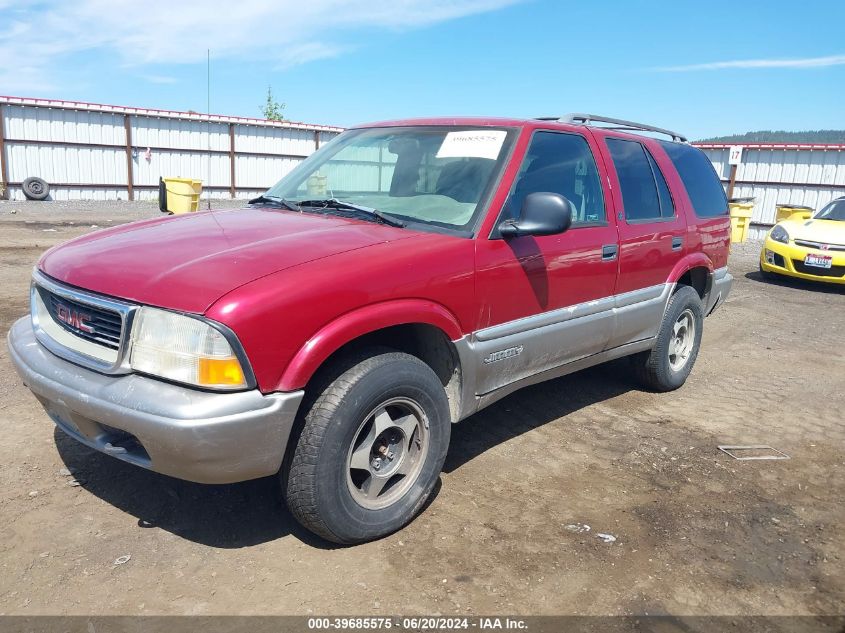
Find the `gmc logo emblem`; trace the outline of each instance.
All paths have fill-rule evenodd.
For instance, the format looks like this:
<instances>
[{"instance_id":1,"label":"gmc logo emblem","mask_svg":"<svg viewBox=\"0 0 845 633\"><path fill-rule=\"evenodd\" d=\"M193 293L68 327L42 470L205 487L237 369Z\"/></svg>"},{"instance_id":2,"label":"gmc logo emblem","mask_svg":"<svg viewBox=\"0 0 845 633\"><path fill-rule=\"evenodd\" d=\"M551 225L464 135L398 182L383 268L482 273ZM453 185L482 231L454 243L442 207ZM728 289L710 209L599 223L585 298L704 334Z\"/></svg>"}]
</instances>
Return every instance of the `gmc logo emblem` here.
<instances>
[{"instance_id":1,"label":"gmc logo emblem","mask_svg":"<svg viewBox=\"0 0 845 633\"><path fill-rule=\"evenodd\" d=\"M70 327L86 333L94 333L94 328L87 322L91 319L90 315L70 308L59 303L56 308L56 318Z\"/></svg>"}]
</instances>

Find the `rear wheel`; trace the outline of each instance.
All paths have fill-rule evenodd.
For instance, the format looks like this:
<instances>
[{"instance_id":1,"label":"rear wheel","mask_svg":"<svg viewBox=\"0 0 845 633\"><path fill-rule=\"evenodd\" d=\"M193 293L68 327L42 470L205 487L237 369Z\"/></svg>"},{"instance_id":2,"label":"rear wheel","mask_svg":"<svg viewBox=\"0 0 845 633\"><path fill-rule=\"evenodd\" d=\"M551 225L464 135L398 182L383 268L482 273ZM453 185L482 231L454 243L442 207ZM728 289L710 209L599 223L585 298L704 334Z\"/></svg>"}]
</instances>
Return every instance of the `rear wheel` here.
<instances>
[{"instance_id":1,"label":"rear wheel","mask_svg":"<svg viewBox=\"0 0 845 633\"><path fill-rule=\"evenodd\" d=\"M378 352L349 362L323 388L305 414L303 427L294 448L288 472L283 473L283 489L289 509L303 526L330 541L348 544L376 539L403 527L414 517L429 497L438 479L448 448L451 420L445 390L434 372L420 360L407 354L389 351Z\"/></svg>"},{"instance_id":2,"label":"rear wheel","mask_svg":"<svg viewBox=\"0 0 845 633\"><path fill-rule=\"evenodd\" d=\"M654 346L650 351L632 356L632 362L639 379L648 387L656 391L666 392L676 389L683 385L690 373L697 357L703 330L703 310L701 300L696 291L688 286L680 286L670 299Z\"/></svg>"}]
</instances>

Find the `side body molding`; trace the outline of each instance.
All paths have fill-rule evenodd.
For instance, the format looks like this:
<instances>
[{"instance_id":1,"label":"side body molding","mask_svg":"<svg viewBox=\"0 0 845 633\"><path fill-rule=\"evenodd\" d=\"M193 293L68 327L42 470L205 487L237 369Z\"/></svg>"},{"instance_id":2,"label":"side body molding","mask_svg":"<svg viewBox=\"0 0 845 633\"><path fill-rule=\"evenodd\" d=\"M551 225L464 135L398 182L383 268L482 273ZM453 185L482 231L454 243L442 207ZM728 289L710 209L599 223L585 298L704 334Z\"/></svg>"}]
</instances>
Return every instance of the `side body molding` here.
<instances>
[{"instance_id":1,"label":"side body molding","mask_svg":"<svg viewBox=\"0 0 845 633\"><path fill-rule=\"evenodd\" d=\"M461 415L466 416L523 386L572 372L616 357L651 348L675 283L665 283L539 314L483 329L455 342L461 359L463 381Z\"/></svg>"},{"instance_id":2,"label":"side body molding","mask_svg":"<svg viewBox=\"0 0 845 633\"><path fill-rule=\"evenodd\" d=\"M286 368L277 388L278 391L293 391L303 388L320 365L333 353L345 344L363 335L388 327L412 323L425 324L439 328L453 341L460 339L463 333L456 317L446 307L431 301L419 299L402 299L368 305L342 315L319 329L300 349Z\"/></svg>"}]
</instances>

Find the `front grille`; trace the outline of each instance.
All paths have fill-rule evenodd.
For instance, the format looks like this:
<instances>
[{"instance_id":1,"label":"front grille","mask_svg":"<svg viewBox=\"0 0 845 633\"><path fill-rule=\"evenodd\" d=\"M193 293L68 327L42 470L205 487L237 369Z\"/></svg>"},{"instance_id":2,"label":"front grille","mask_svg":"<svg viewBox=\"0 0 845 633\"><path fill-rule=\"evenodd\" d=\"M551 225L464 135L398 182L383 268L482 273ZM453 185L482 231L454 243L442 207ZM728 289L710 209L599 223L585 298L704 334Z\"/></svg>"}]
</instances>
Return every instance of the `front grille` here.
<instances>
[{"instance_id":1,"label":"front grille","mask_svg":"<svg viewBox=\"0 0 845 633\"><path fill-rule=\"evenodd\" d=\"M832 266L830 269L811 266L807 266L802 260L793 260L793 266L796 272L823 277L841 277L845 276L845 266Z\"/></svg>"},{"instance_id":2,"label":"front grille","mask_svg":"<svg viewBox=\"0 0 845 633\"><path fill-rule=\"evenodd\" d=\"M821 250L838 251L845 251L845 245L834 244L805 240L795 239L794 243L799 246Z\"/></svg>"},{"instance_id":3,"label":"front grille","mask_svg":"<svg viewBox=\"0 0 845 633\"><path fill-rule=\"evenodd\" d=\"M113 311L74 301L64 297L60 297L43 288L42 295L48 308L51 317L59 326L78 337L114 350L118 350L120 345L122 330L122 319L120 314Z\"/></svg>"}]
</instances>

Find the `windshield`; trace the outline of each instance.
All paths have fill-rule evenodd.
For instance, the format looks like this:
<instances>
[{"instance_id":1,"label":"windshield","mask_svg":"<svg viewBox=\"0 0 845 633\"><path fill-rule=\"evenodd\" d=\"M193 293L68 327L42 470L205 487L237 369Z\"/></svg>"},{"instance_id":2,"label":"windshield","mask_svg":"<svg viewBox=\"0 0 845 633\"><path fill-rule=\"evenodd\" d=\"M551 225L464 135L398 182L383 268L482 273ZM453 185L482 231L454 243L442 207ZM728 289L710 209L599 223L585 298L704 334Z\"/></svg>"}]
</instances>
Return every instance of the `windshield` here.
<instances>
[{"instance_id":1,"label":"windshield","mask_svg":"<svg viewBox=\"0 0 845 633\"><path fill-rule=\"evenodd\" d=\"M308 201L335 200L370 208L412 224L465 231L471 231L510 147L513 133L505 129L422 126L360 129L345 132L318 150L264 194L298 204L304 202L303 211L310 211Z\"/></svg>"},{"instance_id":2,"label":"windshield","mask_svg":"<svg viewBox=\"0 0 845 633\"><path fill-rule=\"evenodd\" d=\"M845 198L841 198L831 202L817 213L813 219L828 220L845 221Z\"/></svg>"}]
</instances>

